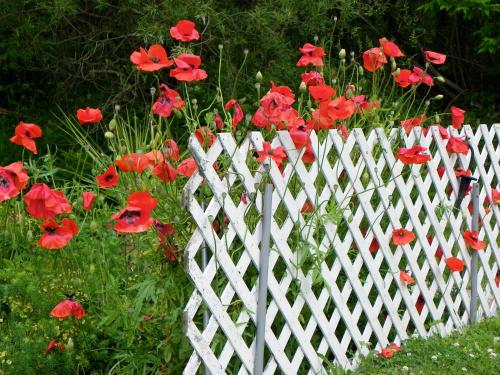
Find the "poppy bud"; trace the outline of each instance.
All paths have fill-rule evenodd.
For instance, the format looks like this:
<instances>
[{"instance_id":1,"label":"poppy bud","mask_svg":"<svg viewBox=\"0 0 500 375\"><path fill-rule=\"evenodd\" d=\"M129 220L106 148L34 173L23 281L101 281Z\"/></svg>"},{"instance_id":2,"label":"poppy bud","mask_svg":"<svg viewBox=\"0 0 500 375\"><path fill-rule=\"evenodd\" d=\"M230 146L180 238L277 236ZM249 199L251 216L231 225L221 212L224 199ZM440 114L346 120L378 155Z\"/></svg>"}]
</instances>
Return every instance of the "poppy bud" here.
<instances>
[{"instance_id":1,"label":"poppy bud","mask_svg":"<svg viewBox=\"0 0 500 375\"><path fill-rule=\"evenodd\" d=\"M244 53L245 56L247 56L249 52L249 50L248 49L244 49L243 53Z\"/></svg>"},{"instance_id":2,"label":"poppy bud","mask_svg":"<svg viewBox=\"0 0 500 375\"><path fill-rule=\"evenodd\" d=\"M70 350L74 348L74 343L72 339L73 338L69 338L66 345L66 349Z\"/></svg>"},{"instance_id":3,"label":"poppy bud","mask_svg":"<svg viewBox=\"0 0 500 375\"><path fill-rule=\"evenodd\" d=\"M121 108L122 107L118 104L117 104L114 106L115 112L119 112Z\"/></svg>"},{"instance_id":4,"label":"poppy bud","mask_svg":"<svg viewBox=\"0 0 500 375\"><path fill-rule=\"evenodd\" d=\"M340 60L341 64L345 64L346 60L347 59L343 58Z\"/></svg>"},{"instance_id":5,"label":"poppy bud","mask_svg":"<svg viewBox=\"0 0 500 375\"><path fill-rule=\"evenodd\" d=\"M346 56L346 51L345 49L341 49L339 52L339 55L338 55L340 59L344 59Z\"/></svg>"},{"instance_id":6,"label":"poppy bud","mask_svg":"<svg viewBox=\"0 0 500 375\"><path fill-rule=\"evenodd\" d=\"M26 238L29 242L30 241L33 239L33 232L30 230L28 230L26 234Z\"/></svg>"},{"instance_id":7,"label":"poppy bud","mask_svg":"<svg viewBox=\"0 0 500 375\"><path fill-rule=\"evenodd\" d=\"M424 106L429 106L430 104L430 100L426 100L424 104L426 105Z\"/></svg>"},{"instance_id":8,"label":"poppy bud","mask_svg":"<svg viewBox=\"0 0 500 375\"><path fill-rule=\"evenodd\" d=\"M221 44L218 45L219 50L222 50L223 49L223 45Z\"/></svg>"},{"instance_id":9,"label":"poppy bud","mask_svg":"<svg viewBox=\"0 0 500 375\"><path fill-rule=\"evenodd\" d=\"M93 220L90 224L90 228L92 232L95 232L98 228L99 226L97 222Z\"/></svg>"},{"instance_id":10,"label":"poppy bud","mask_svg":"<svg viewBox=\"0 0 500 375\"><path fill-rule=\"evenodd\" d=\"M151 97L152 96L154 96L156 92L156 88L155 87L151 87L150 90Z\"/></svg>"},{"instance_id":11,"label":"poppy bud","mask_svg":"<svg viewBox=\"0 0 500 375\"><path fill-rule=\"evenodd\" d=\"M441 76L437 76L439 77L435 77L435 81L436 80L439 82L443 83L445 82L445 78Z\"/></svg>"},{"instance_id":12,"label":"poppy bud","mask_svg":"<svg viewBox=\"0 0 500 375\"><path fill-rule=\"evenodd\" d=\"M351 89L348 89L345 94L345 98L348 99L350 99L351 98L353 94Z\"/></svg>"},{"instance_id":13,"label":"poppy bud","mask_svg":"<svg viewBox=\"0 0 500 375\"><path fill-rule=\"evenodd\" d=\"M332 83L334 86L337 82L337 79L332 79Z\"/></svg>"},{"instance_id":14,"label":"poppy bud","mask_svg":"<svg viewBox=\"0 0 500 375\"><path fill-rule=\"evenodd\" d=\"M434 118L436 123L440 123L440 117L437 113Z\"/></svg>"},{"instance_id":15,"label":"poppy bud","mask_svg":"<svg viewBox=\"0 0 500 375\"><path fill-rule=\"evenodd\" d=\"M308 99L307 104L308 107L312 107L312 102L313 101L309 100Z\"/></svg>"},{"instance_id":16,"label":"poppy bud","mask_svg":"<svg viewBox=\"0 0 500 375\"><path fill-rule=\"evenodd\" d=\"M398 68L394 71L393 75L394 77L398 77L399 76L401 71L400 68Z\"/></svg>"},{"instance_id":17,"label":"poppy bud","mask_svg":"<svg viewBox=\"0 0 500 375\"><path fill-rule=\"evenodd\" d=\"M439 94L440 95L436 95L434 98L434 100L441 100L445 97L443 95Z\"/></svg>"},{"instance_id":18,"label":"poppy bud","mask_svg":"<svg viewBox=\"0 0 500 375\"><path fill-rule=\"evenodd\" d=\"M299 89L299 90L302 94L306 92L307 91L307 87L306 83L302 81L300 84Z\"/></svg>"},{"instance_id":19,"label":"poppy bud","mask_svg":"<svg viewBox=\"0 0 500 375\"><path fill-rule=\"evenodd\" d=\"M259 70L256 74L256 79L259 83L260 82L263 80L263 76L261 72Z\"/></svg>"},{"instance_id":20,"label":"poppy bud","mask_svg":"<svg viewBox=\"0 0 500 375\"><path fill-rule=\"evenodd\" d=\"M116 128L117 124L117 120L113 117L113 119L109 122L108 126L110 130L114 130Z\"/></svg>"},{"instance_id":21,"label":"poppy bud","mask_svg":"<svg viewBox=\"0 0 500 375\"><path fill-rule=\"evenodd\" d=\"M338 19L337 16L334 16L333 20L335 21L333 22L337 22Z\"/></svg>"},{"instance_id":22,"label":"poppy bud","mask_svg":"<svg viewBox=\"0 0 500 375\"><path fill-rule=\"evenodd\" d=\"M353 59L355 55L354 51L353 50L352 52L351 50L350 55Z\"/></svg>"},{"instance_id":23,"label":"poppy bud","mask_svg":"<svg viewBox=\"0 0 500 375\"><path fill-rule=\"evenodd\" d=\"M319 38L316 34L313 38L315 43L318 42Z\"/></svg>"},{"instance_id":24,"label":"poppy bud","mask_svg":"<svg viewBox=\"0 0 500 375\"><path fill-rule=\"evenodd\" d=\"M396 70L397 66L396 62L395 61L394 59L391 63L391 66L392 70Z\"/></svg>"},{"instance_id":25,"label":"poppy bud","mask_svg":"<svg viewBox=\"0 0 500 375\"><path fill-rule=\"evenodd\" d=\"M112 132L108 131L107 130L104 134L105 138L110 139L114 138L114 134Z\"/></svg>"},{"instance_id":26,"label":"poppy bud","mask_svg":"<svg viewBox=\"0 0 500 375\"><path fill-rule=\"evenodd\" d=\"M364 70L362 66L359 66L358 69L358 74L361 76L363 76L364 72Z\"/></svg>"}]
</instances>

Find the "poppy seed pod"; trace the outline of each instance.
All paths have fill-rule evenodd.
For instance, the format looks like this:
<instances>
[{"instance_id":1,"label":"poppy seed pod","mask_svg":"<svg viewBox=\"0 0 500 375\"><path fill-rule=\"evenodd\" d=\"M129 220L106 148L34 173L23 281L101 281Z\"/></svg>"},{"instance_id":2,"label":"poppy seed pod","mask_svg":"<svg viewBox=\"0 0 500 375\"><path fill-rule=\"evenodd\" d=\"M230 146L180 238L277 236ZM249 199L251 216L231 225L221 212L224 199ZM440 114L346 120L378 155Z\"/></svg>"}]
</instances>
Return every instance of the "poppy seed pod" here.
<instances>
[{"instance_id":1,"label":"poppy seed pod","mask_svg":"<svg viewBox=\"0 0 500 375\"><path fill-rule=\"evenodd\" d=\"M108 126L110 130L114 130L116 128L117 124L117 120L114 118L109 122Z\"/></svg>"},{"instance_id":2,"label":"poppy seed pod","mask_svg":"<svg viewBox=\"0 0 500 375\"><path fill-rule=\"evenodd\" d=\"M344 59L346 56L346 50L344 49L342 49L340 50L338 55L340 59Z\"/></svg>"},{"instance_id":3,"label":"poppy seed pod","mask_svg":"<svg viewBox=\"0 0 500 375\"><path fill-rule=\"evenodd\" d=\"M348 89L345 94L346 99L350 99L351 98L353 94L351 89Z\"/></svg>"}]
</instances>

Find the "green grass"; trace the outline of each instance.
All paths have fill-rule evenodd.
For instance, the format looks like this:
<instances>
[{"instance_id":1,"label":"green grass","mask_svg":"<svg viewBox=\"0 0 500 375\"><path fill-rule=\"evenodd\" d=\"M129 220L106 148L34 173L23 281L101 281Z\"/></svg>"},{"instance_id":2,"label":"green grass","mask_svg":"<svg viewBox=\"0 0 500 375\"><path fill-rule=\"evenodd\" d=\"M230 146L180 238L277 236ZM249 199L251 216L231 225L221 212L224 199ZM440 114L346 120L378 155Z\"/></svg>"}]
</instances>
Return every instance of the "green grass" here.
<instances>
[{"instance_id":1,"label":"green grass","mask_svg":"<svg viewBox=\"0 0 500 375\"><path fill-rule=\"evenodd\" d=\"M474 374L483 375L500 373L500 314L495 317L487 319L475 325L472 329L466 328L444 338L436 335L427 339L415 338L406 341L402 347L400 352L396 352L393 358L385 359L373 354L362 360L359 367L354 373L359 374L423 374L427 375L436 374Z\"/></svg>"}]
</instances>

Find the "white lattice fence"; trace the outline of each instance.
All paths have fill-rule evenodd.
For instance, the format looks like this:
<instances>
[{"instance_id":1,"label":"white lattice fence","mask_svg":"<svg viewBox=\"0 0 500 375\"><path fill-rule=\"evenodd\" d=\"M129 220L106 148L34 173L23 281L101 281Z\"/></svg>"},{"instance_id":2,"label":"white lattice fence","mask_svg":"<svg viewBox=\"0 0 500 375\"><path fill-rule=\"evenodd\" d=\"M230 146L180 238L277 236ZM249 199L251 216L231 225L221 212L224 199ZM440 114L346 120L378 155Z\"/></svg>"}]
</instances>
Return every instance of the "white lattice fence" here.
<instances>
[{"instance_id":1,"label":"white lattice fence","mask_svg":"<svg viewBox=\"0 0 500 375\"><path fill-rule=\"evenodd\" d=\"M316 162L304 164L288 133L280 132L271 144L286 148L287 161L282 172L273 162L269 174L274 186L268 304L265 335L266 349L265 373L306 374L326 373L327 363L333 363L344 368L354 368L360 356L394 342L398 344L412 334L424 336L435 333L445 334L467 323L470 298L470 276L467 265L464 272L449 272L443 260L454 255L469 264L470 255L462 236L464 230L469 229L471 217L468 208L471 196L466 196L459 211L451 209L459 189L455 169L472 167L473 176L480 178L480 203L487 197L492 201L491 190L500 183L500 124L489 128L484 124L474 130L465 125L459 134L469 138L476 160L471 163L471 155L449 155L437 129L432 128L425 137L417 127L409 136L394 128L387 136L382 129L376 129L365 135L361 129L354 129L345 142L335 130L320 138L312 132L311 136ZM184 374L200 373L205 365L212 374L250 374L253 370L260 240L261 236L262 185L267 173L256 161L252 151L262 149L263 139L261 133L252 133L238 146L231 134L220 134L207 153L192 137L190 149L200 169L186 185L184 199L197 227L186 249L186 269L196 288L185 310L186 333L194 349ZM488 241L488 247L479 253L478 287L479 291L478 317L495 314L500 305L500 288L496 287L495 276L500 264L500 208L494 204L489 211L481 204L479 237ZM395 144L408 147L418 143L429 148L433 159L425 165L403 165L394 155ZM403 227L414 232L417 240L408 245L395 247L391 242L392 230ZM416 284L407 286L399 280L399 270L409 270ZM205 246L207 255L206 267L202 266L200 252ZM307 202L311 203L315 211L301 210ZM378 251L368 251L375 240L379 243ZM210 319L203 324L202 314L208 309ZM438 165L446 168L442 177L438 171ZM435 257L439 247L443 253L443 258ZM450 134L459 135L451 127Z\"/></svg>"}]
</instances>

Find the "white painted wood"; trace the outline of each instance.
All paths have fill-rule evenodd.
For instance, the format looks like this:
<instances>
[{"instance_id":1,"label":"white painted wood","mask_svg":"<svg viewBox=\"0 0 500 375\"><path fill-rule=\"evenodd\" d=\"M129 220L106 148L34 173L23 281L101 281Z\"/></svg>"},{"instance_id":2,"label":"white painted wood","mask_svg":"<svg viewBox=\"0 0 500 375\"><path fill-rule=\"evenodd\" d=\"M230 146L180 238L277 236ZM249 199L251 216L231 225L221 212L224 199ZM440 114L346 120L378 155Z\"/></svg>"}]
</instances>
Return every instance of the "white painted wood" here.
<instances>
[{"instance_id":1,"label":"white painted wood","mask_svg":"<svg viewBox=\"0 0 500 375\"><path fill-rule=\"evenodd\" d=\"M470 293L468 268L461 274L447 272L444 257L457 256L469 264L470 254L461 235L472 219L467 207L471 198L465 198L459 211L438 216L435 209L439 205L453 205L458 187L454 169L471 167L471 155L449 155L437 129L432 128L425 137L418 127L408 134L394 128L387 134L380 128L365 135L361 129L353 129L345 142L334 129L326 135L311 134L312 148L317 161L309 165L302 163L303 150L297 150L287 132L280 131L272 142L273 147L283 146L288 157L282 172L273 162L269 176L274 185L273 212L280 211L271 222L272 250L270 254L269 292L271 297L266 316L265 340L269 356L265 365L264 374L327 373L321 357L328 354L331 361L342 368L352 369L369 350L366 343L378 351L392 342L400 343L414 333L424 336L435 333L445 335L467 323ZM255 324L257 290L248 275L257 276L259 265L260 224L253 229L247 225L248 220L262 214L262 195L260 186L265 180L264 169L253 159L254 150L261 150L264 140L260 133L254 131L239 146L230 133L222 133L206 152L192 136L189 146L199 168L184 187L183 201L197 226L185 250L185 268L196 288L184 311L185 333L194 349L183 374L199 374L204 364L212 374L236 373L251 374L253 367L255 337L248 333ZM483 223L478 236L488 241L488 248L479 253L479 319L496 313L500 307L500 289L495 284L495 275L500 264L499 235L500 209L494 205L488 214L483 206L479 212ZM453 135L468 137L476 154L472 172L481 184L480 200L491 196L492 183L500 180L500 124L489 127L482 125L474 130L468 126L459 131L449 129ZM424 165L405 166L395 158L396 143L408 147L419 144L429 148L433 160ZM391 244L392 230L403 227L416 233L416 241L398 248ZM406 286L399 281L400 267L408 267L417 285ZM318 259L317 268L305 271L297 266L297 261ZM219 234L213 230L212 220L226 216L227 224ZM206 246L209 260L205 270L199 266L201 244ZM316 210L312 215L300 211L307 201L312 202ZM201 325L203 306L207 306L210 315L207 327ZM375 237L381 248L373 254L367 250ZM426 305L419 314L415 304L421 294ZM436 260L435 253L439 246L443 250L443 261ZM288 296L293 284L298 289L292 300ZM441 178L437 172L438 165L445 166L445 173ZM201 206L200 191L202 185L206 195ZM328 219L334 205L337 219ZM247 203L240 201L240 192L246 193ZM367 223L370 227L365 234L360 228ZM214 161L220 163L219 172L213 168ZM321 277L321 284L315 285L316 277Z\"/></svg>"}]
</instances>

